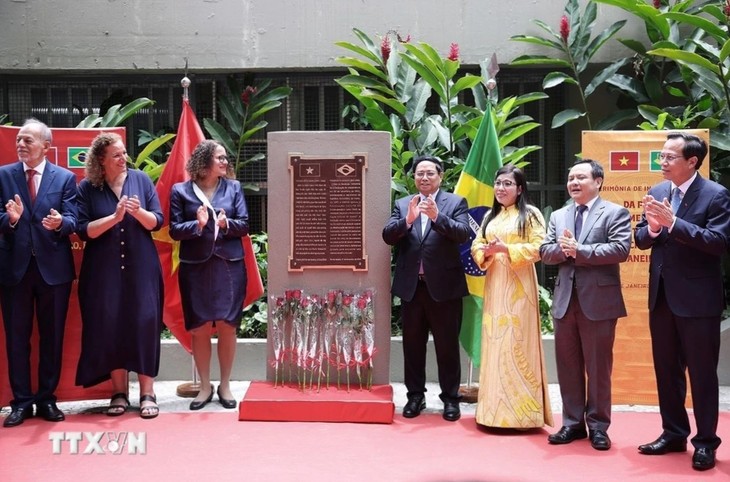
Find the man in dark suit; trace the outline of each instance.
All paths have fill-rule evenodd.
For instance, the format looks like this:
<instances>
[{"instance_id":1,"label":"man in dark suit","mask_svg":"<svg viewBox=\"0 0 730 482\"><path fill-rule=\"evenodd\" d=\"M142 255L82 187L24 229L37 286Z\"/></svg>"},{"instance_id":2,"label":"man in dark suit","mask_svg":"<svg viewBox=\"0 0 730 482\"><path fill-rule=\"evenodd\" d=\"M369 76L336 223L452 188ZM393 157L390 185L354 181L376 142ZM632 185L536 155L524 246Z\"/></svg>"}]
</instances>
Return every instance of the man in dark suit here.
<instances>
[{"instance_id":1,"label":"man in dark suit","mask_svg":"<svg viewBox=\"0 0 730 482\"><path fill-rule=\"evenodd\" d=\"M542 261L548 265L558 265L552 308L554 318L556 362L563 407L563 425L559 432L547 436L550 444L565 444L589 436L593 449L608 450L612 446L607 432L611 419L611 377L616 323L618 318L627 315L621 289L620 264L628 258L631 234L630 214L627 209L602 199L599 195L604 179L603 169L596 161L586 159L577 161L569 172L567 187L573 203L556 211L551 215L546 239L540 249Z\"/></svg>"},{"instance_id":2,"label":"man in dark suit","mask_svg":"<svg viewBox=\"0 0 730 482\"><path fill-rule=\"evenodd\" d=\"M459 335L462 312L462 299L468 292L458 246L468 240L470 229L468 222L468 209L465 198L439 190L443 175L443 166L436 157L416 157L413 167L418 194L396 200L391 217L384 228L382 236L385 242L395 246L396 265L391 293L402 298L403 343L405 374L408 401L403 410L403 416L408 418L417 417L425 407L426 353L429 331L433 334L441 392L440 397L444 404L443 418L453 422L460 418L459 385L461 381Z\"/></svg>"},{"instance_id":3,"label":"man in dark suit","mask_svg":"<svg viewBox=\"0 0 730 482\"><path fill-rule=\"evenodd\" d=\"M52 142L51 131L46 125L31 118L21 128L15 141L19 162L0 167L0 197L5 203L0 209L0 296L6 340L9 376L13 397L10 414L3 422L4 427L17 426L33 415L33 404L37 409L37 415L49 421L62 421L65 415L57 408L55 393L60 378L63 338L69 297L75 273L69 237L75 230L77 221L75 204L76 186L74 174L47 161L45 155ZM38 386L34 394L31 387L30 344L34 314L38 321L39 344Z\"/></svg>"},{"instance_id":4,"label":"man in dark suit","mask_svg":"<svg viewBox=\"0 0 730 482\"><path fill-rule=\"evenodd\" d=\"M639 446L641 454L652 455L686 451L686 440L691 430L685 406L686 386L685 369L689 372L697 433L691 441L695 448L692 465L697 470L707 470L715 466L715 452L721 441L716 432L718 422L719 394L717 370L719 357L721 316L725 306L722 275L721 258L727 249L730 238L730 195L722 185L703 179L697 172L708 152L706 143L696 136L684 133L669 133L660 155L662 172L666 181L652 187L644 198L644 214L635 229L635 242L639 249L651 249L649 296L649 323L663 432L655 441Z\"/></svg>"}]
</instances>

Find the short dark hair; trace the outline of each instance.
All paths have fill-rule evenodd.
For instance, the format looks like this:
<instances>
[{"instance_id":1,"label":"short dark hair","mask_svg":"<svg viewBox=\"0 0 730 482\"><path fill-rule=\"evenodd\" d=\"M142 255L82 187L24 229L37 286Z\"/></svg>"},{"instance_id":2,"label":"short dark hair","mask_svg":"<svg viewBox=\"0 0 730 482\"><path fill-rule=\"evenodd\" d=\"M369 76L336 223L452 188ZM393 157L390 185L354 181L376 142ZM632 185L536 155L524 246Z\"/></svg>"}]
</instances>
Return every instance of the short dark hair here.
<instances>
[{"instance_id":1,"label":"short dark hair","mask_svg":"<svg viewBox=\"0 0 730 482\"><path fill-rule=\"evenodd\" d=\"M424 161L428 161L434 163L438 172L438 173L442 173L444 170L443 166L443 162L437 157L428 155L420 156L414 158L413 163L411 170L415 173L417 167L420 163Z\"/></svg>"},{"instance_id":2,"label":"short dark hair","mask_svg":"<svg viewBox=\"0 0 730 482\"><path fill-rule=\"evenodd\" d=\"M590 159L579 159L575 161L572 167L582 164L589 164L591 167L591 174L593 179L600 178L605 180L605 177L603 168L597 161Z\"/></svg>"},{"instance_id":3,"label":"short dark hair","mask_svg":"<svg viewBox=\"0 0 730 482\"><path fill-rule=\"evenodd\" d=\"M694 169L699 170L708 152L708 148L706 142L701 138L695 135L682 132L670 132L667 136L667 140L671 140L680 138L684 141L684 145L682 149L682 154L685 159L688 159L695 156L698 159Z\"/></svg>"}]
</instances>

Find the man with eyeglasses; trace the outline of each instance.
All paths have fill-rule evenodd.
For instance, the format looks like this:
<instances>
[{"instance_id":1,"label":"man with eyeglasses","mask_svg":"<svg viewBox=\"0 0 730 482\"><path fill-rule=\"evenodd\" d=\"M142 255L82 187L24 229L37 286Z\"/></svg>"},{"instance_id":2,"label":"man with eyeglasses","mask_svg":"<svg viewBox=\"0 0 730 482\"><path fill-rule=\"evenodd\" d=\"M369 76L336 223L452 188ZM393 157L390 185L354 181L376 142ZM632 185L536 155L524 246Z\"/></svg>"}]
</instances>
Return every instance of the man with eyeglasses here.
<instances>
[{"instance_id":1,"label":"man with eyeglasses","mask_svg":"<svg viewBox=\"0 0 730 482\"><path fill-rule=\"evenodd\" d=\"M643 199L644 213L633 234L638 249L651 249L649 289L649 323L663 432L656 440L638 447L639 452L646 455L661 455L671 452L685 452L691 427L684 404L687 390L685 372L689 372L697 435L690 440L695 448L691 466L696 470L707 470L715 467L715 452L721 442L716 432L718 422L719 394L717 370L719 357L721 316L725 306L721 261L730 241L730 196L726 188L699 175L698 171L708 153L706 142L697 136L674 131L668 135L660 156L664 181L652 187Z\"/></svg>"},{"instance_id":2,"label":"man with eyeglasses","mask_svg":"<svg viewBox=\"0 0 730 482\"><path fill-rule=\"evenodd\" d=\"M385 243L395 246L396 265L391 293L401 298L405 378L408 400L403 410L403 417L410 418L418 416L425 407L426 353L429 331L433 336L438 368L438 375L441 392L440 397L444 404L443 419L454 422L460 418L459 389L461 378L459 335L462 313L462 299L468 292L460 257L459 245L469 239L468 207L464 198L439 189L443 176L443 166L438 158L427 156L416 158L412 164L418 194L396 200L392 214L382 233Z\"/></svg>"},{"instance_id":3,"label":"man with eyeglasses","mask_svg":"<svg viewBox=\"0 0 730 482\"><path fill-rule=\"evenodd\" d=\"M563 426L559 431L548 436L548 442L555 445L566 444L588 437L594 450L610 450L611 442L607 432L611 422L611 378L616 324L618 318L627 314L621 288L620 263L626 261L630 252L631 229L630 214L626 208L602 199L599 194L605 177L602 166L594 160L584 159L576 162L569 171L567 189L573 202L551 214L546 239L539 250L544 264L558 266L552 308L555 330L555 350L558 378L563 405Z\"/></svg>"}]
</instances>

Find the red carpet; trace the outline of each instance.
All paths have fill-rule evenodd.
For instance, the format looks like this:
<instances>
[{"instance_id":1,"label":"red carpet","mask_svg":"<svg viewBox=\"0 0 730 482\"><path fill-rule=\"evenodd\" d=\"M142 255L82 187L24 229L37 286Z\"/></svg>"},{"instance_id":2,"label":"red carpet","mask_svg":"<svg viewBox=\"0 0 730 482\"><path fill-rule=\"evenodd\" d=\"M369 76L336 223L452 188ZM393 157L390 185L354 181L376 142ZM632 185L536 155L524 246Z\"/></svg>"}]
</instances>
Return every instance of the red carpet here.
<instances>
[{"instance_id":1,"label":"red carpet","mask_svg":"<svg viewBox=\"0 0 730 482\"><path fill-rule=\"evenodd\" d=\"M547 431L515 432L498 434L477 428L471 415L455 423L444 422L438 414L425 414L409 421L398 414L392 424L238 422L235 410L227 413L162 413L156 420L143 421L133 412L116 419L97 414L69 416L66 422L53 424L37 419L28 420L20 427L0 429L0 479L4 481L72 480L137 481L199 480L294 481L452 481L608 481L641 480L651 481L730 480L730 448L725 444L718 450L718 467L703 474L691 470L691 452L652 457L639 455L635 447L656 437L659 429L659 415L655 413L615 413L610 433L615 444L609 452L597 452L584 440L564 446L549 446L546 441ZM62 454L53 455L49 432L62 430L75 431L147 432L147 454L70 455L65 442ZM722 413L720 421L720 436L730 443L730 413ZM82 440L80 450L88 446ZM106 447L105 439L99 445Z\"/></svg>"},{"instance_id":2,"label":"red carpet","mask_svg":"<svg viewBox=\"0 0 730 482\"><path fill-rule=\"evenodd\" d=\"M239 421L282 421L327 422L392 423L394 414L393 389L391 385L378 385L369 390L352 389L348 392L345 388L339 390L335 387L320 390L312 389L301 390L295 385L273 387L273 383L261 381L252 381L239 407Z\"/></svg>"}]
</instances>

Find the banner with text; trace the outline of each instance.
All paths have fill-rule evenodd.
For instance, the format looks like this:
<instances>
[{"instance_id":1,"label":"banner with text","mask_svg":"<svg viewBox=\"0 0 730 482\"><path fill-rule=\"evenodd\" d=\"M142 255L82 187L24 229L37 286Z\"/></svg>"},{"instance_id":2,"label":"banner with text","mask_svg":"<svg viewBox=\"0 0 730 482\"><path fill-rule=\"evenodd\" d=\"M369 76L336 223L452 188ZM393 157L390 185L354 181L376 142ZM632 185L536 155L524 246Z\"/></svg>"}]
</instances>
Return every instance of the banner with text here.
<instances>
[{"instance_id":1,"label":"banner with text","mask_svg":"<svg viewBox=\"0 0 730 482\"><path fill-rule=\"evenodd\" d=\"M636 248L632 237L631 249L628 261L621 264L621 280L628 316L618 320L614 350L612 404L636 404L657 405L656 383L653 366L648 316L648 283L650 250L643 251ZM604 167L605 177L601 194L602 198L626 207L631 214L633 228L640 221L643 209L642 199L651 186L663 181L659 156L667 135L668 131L584 131L582 139L582 157L596 160ZM709 130L686 130L704 139L709 144ZM705 178L709 178L709 160L705 159L699 173Z\"/></svg>"}]
</instances>

